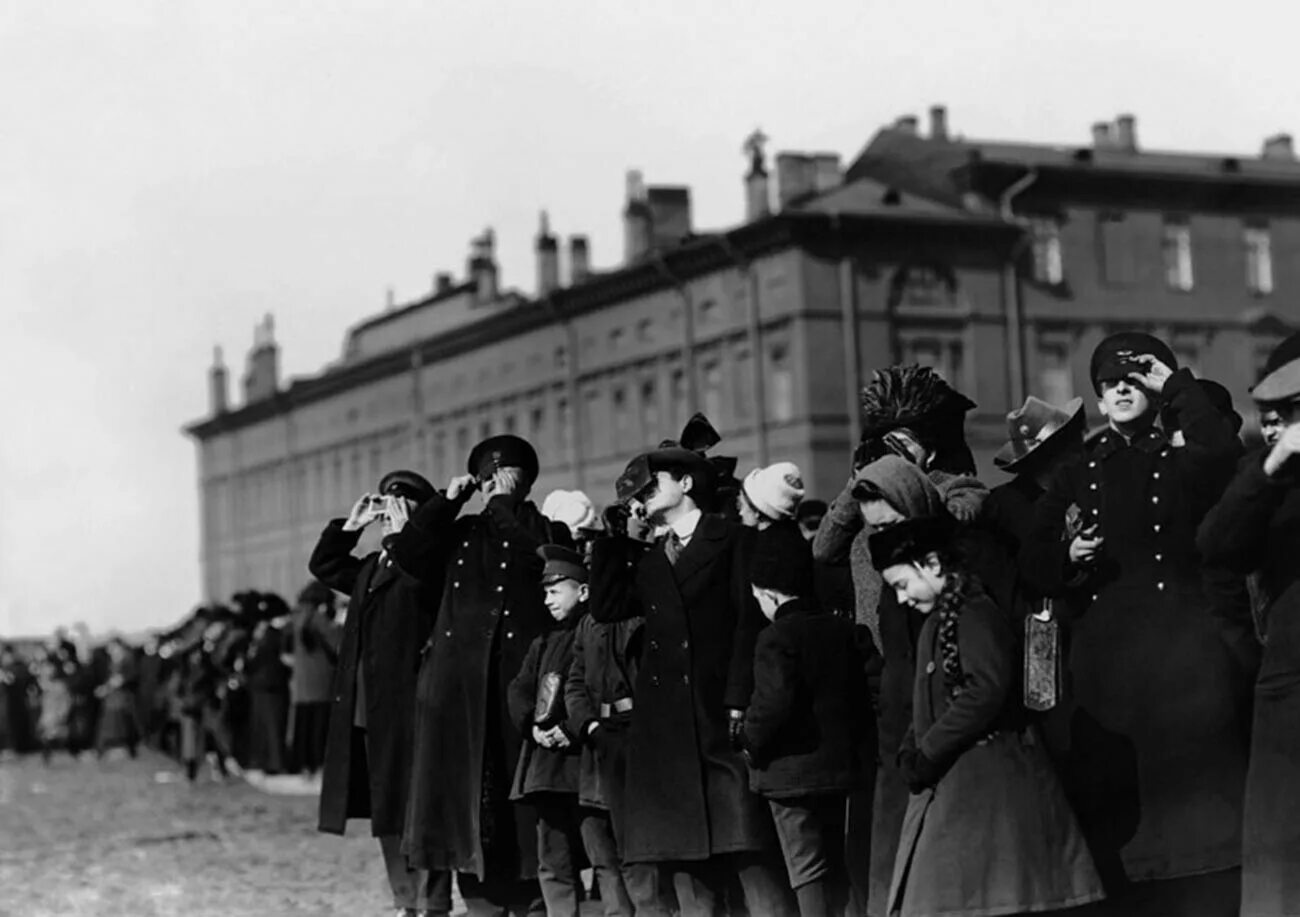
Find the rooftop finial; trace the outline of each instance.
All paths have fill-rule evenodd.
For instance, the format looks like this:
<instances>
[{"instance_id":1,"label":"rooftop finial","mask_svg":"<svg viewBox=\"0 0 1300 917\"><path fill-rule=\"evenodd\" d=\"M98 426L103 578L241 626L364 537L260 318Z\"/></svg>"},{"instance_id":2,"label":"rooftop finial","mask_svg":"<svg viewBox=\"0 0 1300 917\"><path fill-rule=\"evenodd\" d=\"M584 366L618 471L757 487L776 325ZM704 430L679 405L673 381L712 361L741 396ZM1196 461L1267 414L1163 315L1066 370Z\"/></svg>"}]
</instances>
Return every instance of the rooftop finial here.
<instances>
[{"instance_id":1,"label":"rooftop finial","mask_svg":"<svg viewBox=\"0 0 1300 917\"><path fill-rule=\"evenodd\" d=\"M761 127L757 127L748 135L743 144L742 151L751 157L751 175L767 175L765 164L765 146L770 138L762 131Z\"/></svg>"}]
</instances>

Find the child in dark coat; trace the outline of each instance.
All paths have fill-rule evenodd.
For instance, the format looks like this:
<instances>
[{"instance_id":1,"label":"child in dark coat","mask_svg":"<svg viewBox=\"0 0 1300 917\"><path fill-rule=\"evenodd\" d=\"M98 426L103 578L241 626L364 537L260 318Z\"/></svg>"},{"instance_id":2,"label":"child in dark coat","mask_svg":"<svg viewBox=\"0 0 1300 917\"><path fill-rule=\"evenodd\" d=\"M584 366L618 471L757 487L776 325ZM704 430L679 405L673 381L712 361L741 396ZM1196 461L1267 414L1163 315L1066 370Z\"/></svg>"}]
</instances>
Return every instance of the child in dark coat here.
<instances>
[{"instance_id":1,"label":"child in dark coat","mask_svg":"<svg viewBox=\"0 0 1300 917\"><path fill-rule=\"evenodd\" d=\"M801 917L823 917L844 912L848 899L848 880L844 854L846 794L864 785L865 763L874 755L875 729L863 659L857 647L851 622L817 607L812 549L795 522L779 522L758 533L749 573L753 593L764 615L773 623L758 636L754 664L755 688L744 718L743 751L750 768L750 788L768 800Z\"/></svg>"},{"instance_id":2,"label":"child in dark coat","mask_svg":"<svg viewBox=\"0 0 1300 917\"><path fill-rule=\"evenodd\" d=\"M579 869L584 865L586 848L598 840L587 836L606 825L605 820L579 806L580 745L567 726L565 687L574 658L574 640L577 626L587 614L588 576L581 554L560 545L545 545L537 550L545 563L542 575L546 606L557 624L532 642L519 672L509 686L509 713L524 737L510 799L531 805L537 814L538 876L548 915L579 915Z\"/></svg>"}]
</instances>

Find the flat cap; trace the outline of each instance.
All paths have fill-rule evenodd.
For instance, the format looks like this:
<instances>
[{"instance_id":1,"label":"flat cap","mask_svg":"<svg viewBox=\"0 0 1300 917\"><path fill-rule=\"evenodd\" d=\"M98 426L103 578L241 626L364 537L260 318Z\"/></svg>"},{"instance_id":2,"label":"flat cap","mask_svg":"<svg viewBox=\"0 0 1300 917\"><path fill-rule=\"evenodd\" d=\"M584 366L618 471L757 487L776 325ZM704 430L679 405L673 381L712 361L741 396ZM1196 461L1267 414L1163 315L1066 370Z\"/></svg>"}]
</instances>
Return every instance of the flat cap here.
<instances>
[{"instance_id":1,"label":"flat cap","mask_svg":"<svg viewBox=\"0 0 1300 917\"><path fill-rule=\"evenodd\" d=\"M545 561L540 582L545 586L566 579L572 579L579 583L587 583L588 575L583 556L577 552L565 546L554 544L548 544L537 548L537 555Z\"/></svg>"}]
</instances>

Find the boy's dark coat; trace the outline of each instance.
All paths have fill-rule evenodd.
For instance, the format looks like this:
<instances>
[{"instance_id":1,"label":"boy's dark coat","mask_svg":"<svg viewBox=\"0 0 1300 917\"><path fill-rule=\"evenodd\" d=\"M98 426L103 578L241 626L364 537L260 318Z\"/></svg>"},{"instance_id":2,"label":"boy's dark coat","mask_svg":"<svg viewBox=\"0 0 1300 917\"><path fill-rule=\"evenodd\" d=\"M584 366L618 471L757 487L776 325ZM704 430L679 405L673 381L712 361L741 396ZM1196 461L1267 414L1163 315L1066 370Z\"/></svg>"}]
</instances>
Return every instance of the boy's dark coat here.
<instances>
[{"instance_id":1,"label":"boy's dark coat","mask_svg":"<svg viewBox=\"0 0 1300 917\"><path fill-rule=\"evenodd\" d=\"M536 744L531 737L538 696L545 678L555 678L556 700L553 705L558 718L547 724L566 726L565 687L573 661L573 648L576 629L587 616L585 607L575 611L576 617L537 637L531 645L518 673L509 686L509 715L524 738L511 792L511 799L522 800L535 793L556 793L574 796L575 805L579 786L580 748L576 738L570 733L570 745L565 748L545 748Z\"/></svg>"}]
</instances>

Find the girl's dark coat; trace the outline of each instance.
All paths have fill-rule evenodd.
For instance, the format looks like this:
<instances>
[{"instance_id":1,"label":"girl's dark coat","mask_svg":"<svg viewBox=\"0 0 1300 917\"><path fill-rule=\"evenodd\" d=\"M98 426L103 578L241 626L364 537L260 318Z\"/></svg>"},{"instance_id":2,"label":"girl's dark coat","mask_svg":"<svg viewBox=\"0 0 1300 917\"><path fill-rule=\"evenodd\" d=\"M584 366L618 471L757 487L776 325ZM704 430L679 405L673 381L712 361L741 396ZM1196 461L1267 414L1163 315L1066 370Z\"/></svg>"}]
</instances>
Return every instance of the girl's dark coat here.
<instances>
[{"instance_id":1,"label":"girl's dark coat","mask_svg":"<svg viewBox=\"0 0 1300 917\"><path fill-rule=\"evenodd\" d=\"M747 770L741 755L730 747L727 708L744 709L751 695L755 638L764 621L755 604L747 578L748 530L706 513L675 565L670 565L662 548L641 553L629 538L601 538L593 548L591 609L598 621L645 617L644 647L629 730L626 784L627 811L624 858L628 862L701 861L717 854L768 849L776 844L766 803L749 790Z\"/></svg>"},{"instance_id":2,"label":"girl's dark coat","mask_svg":"<svg viewBox=\"0 0 1300 917\"><path fill-rule=\"evenodd\" d=\"M400 834L404 823L411 762L414 697L420 650L428 637L435 594L427 584L404 572L392 559L375 552L362 559L351 555L361 534L342 530L343 520L333 520L324 530L308 564L311 574L331 588L350 596L333 685L320 803L319 827L324 832L343 833L347 819L369 817L374 836ZM354 754L353 729L358 667L363 670L366 690L366 717L370 755Z\"/></svg>"}]
</instances>

